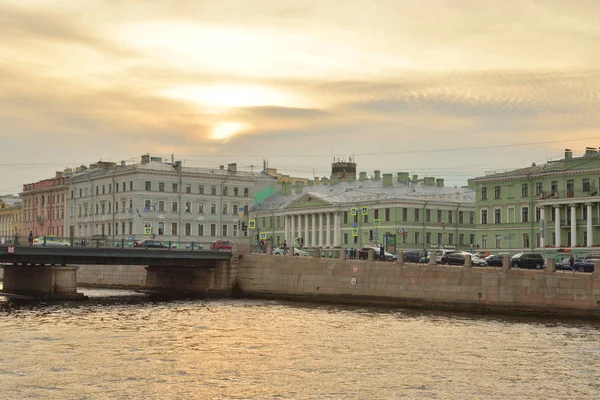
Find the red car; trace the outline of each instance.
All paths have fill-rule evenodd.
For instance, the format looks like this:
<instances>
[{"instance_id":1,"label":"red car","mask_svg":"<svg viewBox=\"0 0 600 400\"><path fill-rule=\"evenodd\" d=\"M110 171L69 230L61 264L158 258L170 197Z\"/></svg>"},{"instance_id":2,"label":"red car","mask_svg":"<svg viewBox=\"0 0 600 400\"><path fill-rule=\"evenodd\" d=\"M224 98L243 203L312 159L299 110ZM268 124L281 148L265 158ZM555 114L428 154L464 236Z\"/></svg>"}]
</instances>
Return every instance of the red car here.
<instances>
[{"instance_id":1,"label":"red car","mask_svg":"<svg viewBox=\"0 0 600 400\"><path fill-rule=\"evenodd\" d=\"M233 243L231 241L225 240L218 240L210 244L209 250L232 250Z\"/></svg>"}]
</instances>

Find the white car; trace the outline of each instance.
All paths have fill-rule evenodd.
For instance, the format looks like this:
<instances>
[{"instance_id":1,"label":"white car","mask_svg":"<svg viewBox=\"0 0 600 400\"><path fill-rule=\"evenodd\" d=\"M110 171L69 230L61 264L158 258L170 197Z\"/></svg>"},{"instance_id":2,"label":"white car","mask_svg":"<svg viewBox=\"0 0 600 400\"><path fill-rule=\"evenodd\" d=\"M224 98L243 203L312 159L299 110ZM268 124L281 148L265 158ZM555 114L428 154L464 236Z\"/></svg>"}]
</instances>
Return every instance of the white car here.
<instances>
[{"instance_id":1,"label":"white car","mask_svg":"<svg viewBox=\"0 0 600 400\"><path fill-rule=\"evenodd\" d=\"M285 254L285 250L284 247L277 247L279 248L274 248L272 252L273 255L283 255ZM298 256L307 257L308 255L308 253L304 251L294 248L294 256ZM289 247L288 250L289 252Z\"/></svg>"}]
</instances>

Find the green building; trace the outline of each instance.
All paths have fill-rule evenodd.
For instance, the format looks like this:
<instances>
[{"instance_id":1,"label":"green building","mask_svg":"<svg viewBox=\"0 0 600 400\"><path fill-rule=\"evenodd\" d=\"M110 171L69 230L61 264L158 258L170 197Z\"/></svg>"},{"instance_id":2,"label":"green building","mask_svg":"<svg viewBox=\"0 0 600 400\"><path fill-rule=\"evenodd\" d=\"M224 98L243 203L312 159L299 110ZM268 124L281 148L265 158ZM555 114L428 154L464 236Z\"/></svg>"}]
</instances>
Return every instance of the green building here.
<instances>
[{"instance_id":1,"label":"green building","mask_svg":"<svg viewBox=\"0 0 600 400\"><path fill-rule=\"evenodd\" d=\"M361 172L357 180L351 173L342 181L334 173L330 178L323 178L319 186L309 179L307 187L300 181L293 186L289 183L283 183L275 194L257 204L251 215L255 219L256 235L267 239L275 246L299 244L305 247L338 248L359 248L373 244L387 244L387 250L404 249L426 249L443 247L469 249L475 244L475 195L473 189L445 187L443 179L410 177L408 172L381 175L379 171L375 171L372 177L368 178L366 172Z\"/></svg>"},{"instance_id":2,"label":"green building","mask_svg":"<svg viewBox=\"0 0 600 400\"><path fill-rule=\"evenodd\" d=\"M543 164L471 179L469 186L474 188L476 193L476 243L479 249L492 251L521 250L539 250L547 248L588 248L600 245L600 194L600 155L597 148L587 148L583 156L574 158L571 150L566 149L564 159Z\"/></svg>"}]
</instances>

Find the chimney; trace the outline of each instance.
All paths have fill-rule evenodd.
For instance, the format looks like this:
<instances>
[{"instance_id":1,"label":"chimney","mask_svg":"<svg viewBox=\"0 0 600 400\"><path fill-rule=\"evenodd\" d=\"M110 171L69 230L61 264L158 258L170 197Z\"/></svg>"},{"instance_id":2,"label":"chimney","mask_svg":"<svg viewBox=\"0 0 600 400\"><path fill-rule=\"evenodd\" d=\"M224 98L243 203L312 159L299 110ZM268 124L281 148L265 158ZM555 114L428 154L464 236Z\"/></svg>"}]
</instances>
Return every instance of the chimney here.
<instances>
[{"instance_id":1,"label":"chimney","mask_svg":"<svg viewBox=\"0 0 600 400\"><path fill-rule=\"evenodd\" d=\"M175 161L173 166L176 170L180 170L182 166L182 162L180 161Z\"/></svg>"},{"instance_id":2,"label":"chimney","mask_svg":"<svg viewBox=\"0 0 600 400\"><path fill-rule=\"evenodd\" d=\"M435 178L433 177L425 177L424 180L424 184L427 186L435 186Z\"/></svg>"},{"instance_id":3,"label":"chimney","mask_svg":"<svg viewBox=\"0 0 600 400\"><path fill-rule=\"evenodd\" d=\"M592 156L592 157L597 155L598 154L598 150L594 147L586 147L585 152L585 156L588 157Z\"/></svg>"},{"instance_id":4,"label":"chimney","mask_svg":"<svg viewBox=\"0 0 600 400\"><path fill-rule=\"evenodd\" d=\"M374 176L373 180L378 181L380 180L380 170L375 170L374 172Z\"/></svg>"},{"instance_id":5,"label":"chimney","mask_svg":"<svg viewBox=\"0 0 600 400\"><path fill-rule=\"evenodd\" d=\"M410 179L409 177L409 173L407 172L398 172L397 175L397 181L400 182L404 183L408 183Z\"/></svg>"},{"instance_id":6,"label":"chimney","mask_svg":"<svg viewBox=\"0 0 600 400\"><path fill-rule=\"evenodd\" d=\"M314 181L309 179L307 182L309 187L315 186L314 185Z\"/></svg>"},{"instance_id":7,"label":"chimney","mask_svg":"<svg viewBox=\"0 0 600 400\"><path fill-rule=\"evenodd\" d=\"M340 182L340 178L337 176L331 176L330 183L330 185L334 185Z\"/></svg>"},{"instance_id":8,"label":"chimney","mask_svg":"<svg viewBox=\"0 0 600 400\"><path fill-rule=\"evenodd\" d=\"M150 161L150 155L148 154L146 154L141 156L141 163L144 164L149 163Z\"/></svg>"},{"instance_id":9,"label":"chimney","mask_svg":"<svg viewBox=\"0 0 600 400\"><path fill-rule=\"evenodd\" d=\"M322 178L323 185L329 185L329 178L325 177Z\"/></svg>"},{"instance_id":10,"label":"chimney","mask_svg":"<svg viewBox=\"0 0 600 400\"><path fill-rule=\"evenodd\" d=\"M224 165L220 165L219 168L220 170L224 170Z\"/></svg>"},{"instance_id":11,"label":"chimney","mask_svg":"<svg viewBox=\"0 0 600 400\"><path fill-rule=\"evenodd\" d=\"M304 185L302 181L296 181L296 182L295 188L296 194L300 194L302 192Z\"/></svg>"},{"instance_id":12,"label":"chimney","mask_svg":"<svg viewBox=\"0 0 600 400\"><path fill-rule=\"evenodd\" d=\"M237 171L237 164L235 163L229 163L228 166L228 172L232 173L236 173Z\"/></svg>"},{"instance_id":13,"label":"chimney","mask_svg":"<svg viewBox=\"0 0 600 400\"><path fill-rule=\"evenodd\" d=\"M367 180L367 176L366 172L360 172L359 176L359 180L362 181L363 181Z\"/></svg>"},{"instance_id":14,"label":"chimney","mask_svg":"<svg viewBox=\"0 0 600 400\"><path fill-rule=\"evenodd\" d=\"M315 177L314 179L315 185L320 185L321 183L320 179L319 177Z\"/></svg>"},{"instance_id":15,"label":"chimney","mask_svg":"<svg viewBox=\"0 0 600 400\"><path fill-rule=\"evenodd\" d=\"M63 178L64 174L63 176L63 172L59 171L56 171L56 173L55 177L59 179L62 178Z\"/></svg>"},{"instance_id":16,"label":"chimney","mask_svg":"<svg viewBox=\"0 0 600 400\"><path fill-rule=\"evenodd\" d=\"M122 166L120 167L125 167L126 165L126 164L125 160L122 160L120 165Z\"/></svg>"},{"instance_id":17,"label":"chimney","mask_svg":"<svg viewBox=\"0 0 600 400\"><path fill-rule=\"evenodd\" d=\"M392 186L393 184L393 174L389 173L385 173L384 175L383 173L383 186Z\"/></svg>"},{"instance_id":18,"label":"chimney","mask_svg":"<svg viewBox=\"0 0 600 400\"><path fill-rule=\"evenodd\" d=\"M436 186L439 187L444 187L444 179L439 178L437 179L436 180Z\"/></svg>"},{"instance_id":19,"label":"chimney","mask_svg":"<svg viewBox=\"0 0 600 400\"><path fill-rule=\"evenodd\" d=\"M413 174L412 178L412 182L415 183L419 182L418 181L418 176L417 174Z\"/></svg>"},{"instance_id":20,"label":"chimney","mask_svg":"<svg viewBox=\"0 0 600 400\"><path fill-rule=\"evenodd\" d=\"M356 176L355 174L351 174L346 177L346 182L352 182L356 181Z\"/></svg>"},{"instance_id":21,"label":"chimney","mask_svg":"<svg viewBox=\"0 0 600 400\"><path fill-rule=\"evenodd\" d=\"M571 149L565 149L565 159L572 159L573 154Z\"/></svg>"},{"instance_id":22,"label":"chimney","mask_svg":"<svg viewBox=\"0 0 600 400\"><path fill-rule=\"evenodd\" d=\"M152 157L151 156L150 161L162 162L162 157Z\"/></svg>"}]
</instances>

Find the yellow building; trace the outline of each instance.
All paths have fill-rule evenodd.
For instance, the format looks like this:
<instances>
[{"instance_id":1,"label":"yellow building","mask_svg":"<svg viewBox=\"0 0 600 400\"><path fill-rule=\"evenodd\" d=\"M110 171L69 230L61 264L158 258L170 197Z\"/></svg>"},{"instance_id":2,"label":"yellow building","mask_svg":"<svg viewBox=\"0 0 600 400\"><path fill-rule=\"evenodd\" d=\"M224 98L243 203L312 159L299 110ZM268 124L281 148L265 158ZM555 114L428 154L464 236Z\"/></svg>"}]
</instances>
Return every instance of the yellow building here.
<instances>
[{"instance_id":1,"label":"yellow building","mask_svg":"<svg viewBox=\"0 0 600 400\"><path fill-rule=\"evenodd\" d=\"M2 196L0 199L0 243L14 243L17 237L22 236L22 202L18 197L12 196Z\"/></svg>"}]
</instances>

